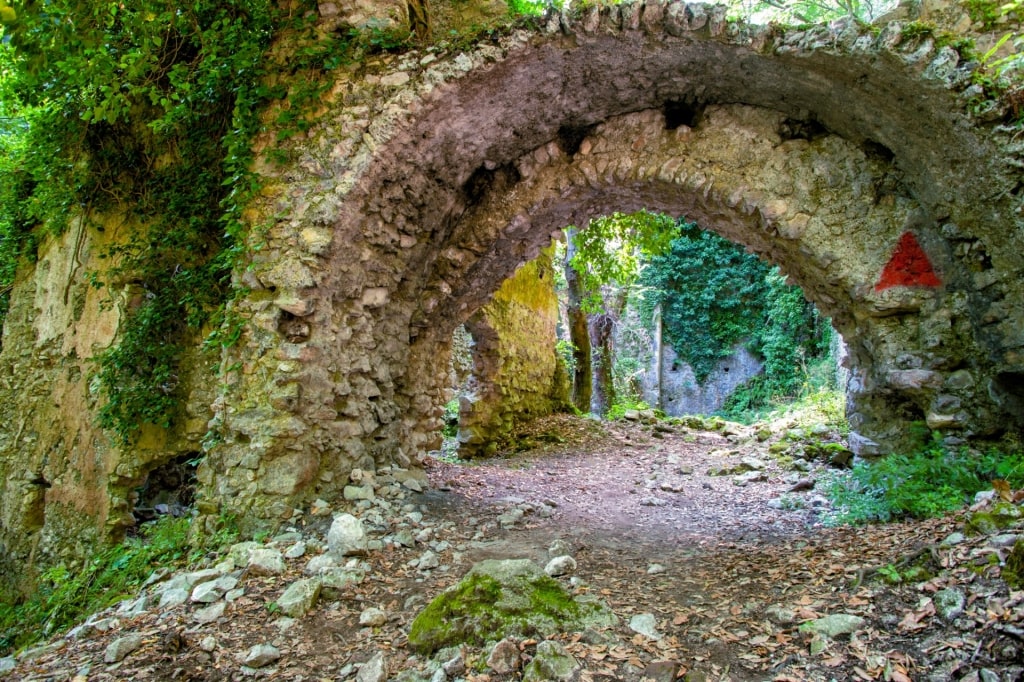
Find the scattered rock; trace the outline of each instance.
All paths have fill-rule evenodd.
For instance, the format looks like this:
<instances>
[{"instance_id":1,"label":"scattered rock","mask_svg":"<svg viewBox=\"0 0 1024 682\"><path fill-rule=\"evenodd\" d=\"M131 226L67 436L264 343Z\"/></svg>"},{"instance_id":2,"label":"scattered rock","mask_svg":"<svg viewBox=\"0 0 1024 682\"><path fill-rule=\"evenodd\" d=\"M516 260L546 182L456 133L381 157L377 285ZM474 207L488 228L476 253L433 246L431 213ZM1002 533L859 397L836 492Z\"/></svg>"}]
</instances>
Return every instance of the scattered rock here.
<instances>
[{"instance_id":1,"label":"scattered rock","mask_svg":"<svg viewBox=\"0 0 1024 682\"><path fill-rule=\"evenodd\" d=\"M250 574L258 576L267 576L278 575L284 572L286 568L283 556L279 550L271 548L253 549L249 555L249 560L247 566Z\"/></svg>"},{"instance_id":2,"label":"scattered rock","mask_svg":"<svg viewBox=\"0 0 1024 682\"><path fill-rule=\"evenodd\" d=\"M796 614L793 610L789 609L777 604L769 606L765 610L765 615L773 622L780 625L790 625L798 621Z\"/></svg>"},{"instance_id":3,"label":"scattered rock","mask_svg":"<svg viewBox=\"0 0 1024 682\"><path fill-rule=\"evenodd\" d=\"M0 677L6 676L14 670L16 666L15 658L9 656L7 657L0 658Z\"/></svg>"},{"instance_id":4,"label":"scattered rock","mask_svg":"<svg viewBox=\"0 0 1024 682\"><path fill-rule=\"evenodd\" d=\"M417 568L420 570L430 570L439 567L440 561L436 553L431 550L426 550L419 558L416 563Z\"/></svg>"},{"instance_id":5,"label":"scattered rock","mask_svg":"<svg viewBox=\"0 0 1024 682\"><path fill-rule=\"evenodd\" d=\"M569 543L563 539L559 538L559 539L554 540L548 549L548 555L553 558L561 556L572 555L571 547Z\"/></svg>"},{"instance_id":6,"label":"scattered rock","mask_svg":"<svg viewBox=\"0 0 1024 682\"><path fill-rule=\"evenodd\" d=\"M386 612L379 608L375 607L370 607L361 612L359 619L359 624L363 626L376 627L385 625L387 621L387 616Z\"/></svg>"},{"instance_id":7,"label":"scattered rock","mask_svg":"<svg viewBox=\"0 0 1024 682\"><path fill-rule=\"evenodd\" d=\"M557 581L546 575L531 560L488 560L476 564L461 581L441 594L417 615L410 627L407 644L415 651L428 654L446 646L468 644L477 646L510 636L524 636L536 633L542 636L556 633L612 625L617 619L601 602L573 598Z\"/></svg>"},{"instance_id":8,"label":"scattered rock","mask_svg":"<svg viewBox=\"0 0 1024 682\"><path fill-rule=\"evenodd\" d=\"M336 516L328 533L328 542L329 552L336 557L364 554L367 548L367 537L361 520L350 514L345 513Z\"/></svg>"},{"instance_id":9,"label":"scattered rock","mask_svg":"<svg viewBox=\"0 0 1024 682\"><path fill-rule=\"evenodd\" d=\"M387 679L386 664L383 652L378 652L361 667L356 677L356 682L383 682Z\"/></svg>"},{"instance_id":10,"label":"scattered rock","mask_svg":"<svg viewBox=\"0 0 1024 682\"><path fill-rule=\"evenodd\" d=\"M190 598L190 593L188 589L184 588L176 588L163 591L158 604L158 608L162 610L167 610L185 603Z\"/></svg>"},{"instance_id":11,"label":"scattered rock","mask_svg":"<svg viewBox=\"0 0 1024 682\"><path fill-rule=\"evenodd\" d=\"M200 650L209 653L211 653L215 651L217 647L217 641L215 637L211 635L207 635L200 640L199 645Z\"/></svg>"},{"instance_id":12,"label":"scattered rock","mask_svg":"<svg viewBox=\"0 0 1024 682\"><path fill-rule=\"evenodd\" d=\"M799 628L800 633L808 633L833 639L841 635L853 633L863 628L866 622L864 618L851 614L833 614L828 616L803 623Z\"/></svg>"},{"instance_id":13,"label":"scattered rock","mask_svg":"<svg viewBox=\"0 0 1024 682\"><path fill-rule=\"evenodd\" d=\"M579 671L580 666L574 657L559 643L547 640L540 643L537 647L535 657L526 668L522 678L522 682L568 682L575 679Z\"/></svg>"},{"instance_id":14,"label":"scattered rock","mask_svg":"<svg viewBox=\"0 0 1024 682\"><path fill-rule=\"evenodd\" d=\"M667 570L662 564L657 563L653 563L648 566L647 573L649 575L653 575L663 573Z\"/></svg>"},{"instance_id":15,"label":"scattered rock","mask_svg":"<svg viewBox=\"0 0 1024 682\"><path fill-rule=\"evenodd\" d=\"M284 553L284 557L288 559L295 559L300 558L306 554L306 546L305 542L300 541L295 543Z\"/></svg>"},{"instance_id":16,"label":"scattered rock","mask_svg":"<svg viewBox=\"0 0 1024 682\"><path fill-rule=\"evenodd\" d=\"M570 575L576 571L577 563L573 557L566 555L552 558L546 565L544 570L547 575L554 577Z\"/></svg>"},{"instance_id":17,"label":"scattered rock","mask_svg":"<svg viewBox=\"0 0 1024 682\"><path fill-rule=\"evenodd\" d=\"M269 644L259 644L250 648L241 661L243 665L252 668L261 668L271 664L277 661L281 658L281 651L276 647Z\"/></svg>"},{"instance_id":18,"label":"scattered rock","mask_svg":"<svg viewBox=\"0 0 1024 682\"><path fill-rule=\"evenodd\" d=\"M106 648L104 654L104 662L108 664L118 663L143 645L143 636L140 634L132 634L118 638L110 643Z\"/></svg>"},{"instance_id":19,"label":"scattered rock","mask_svg":"<svg viewBox=\"0 0 1024 682\"><path fill-rule=\"evenodd\" d=\"M940 618L950 623L963 614L964 609L966 602L966 597L963 591L957 588L948 588L935 593L932 598L936 611Z\"/></svg>"},{"instance_id":20,"label":"scattered rock","mask_svg":"<svg viewBox=\"0 0 1024 682\"><path fill-rule=\"evenodd\" d=\"M298 579L289 585L276 601L277 605L282 612L293 618L298 618L309 612L315 604L320 594L322 583L319 578Z\"/></svg>"},{"instance_id":21,"label":"scattered rock","mask_svg":"<svg viewBox=\"0 0 1024 682\"><path fill-rule=\"evenodd\" d=\"M193 620L201 624L210 623L216 621L224 615L226 608L226 602L222 601L218 602L196 610L193 614Z\"/></svg>"},{"instance_id":22,"label":"scattered rock","mask_svg":"<svg viewBox=\"0 0 1024 682\"><path fill-rule=\"evenodd\" d=\"M657 621L655 616L650 613L636 614L630 619L629 626L633 631L643 635L653 640L660 640L664 636L657 629Z\"/></svg>"},{"instance_id":23,"label":"scattered rock","mask_svg":"<svg viewBox=\"0 0 1024 682\"><path fill-rule=\"evenodd\" d=\"M487 665L498 674L503 675L511 673L519 668L520 660L520 654L518 643L515 639L507 638L498 642L493 648L487 658Z\"/></svg>"}]
</instances>

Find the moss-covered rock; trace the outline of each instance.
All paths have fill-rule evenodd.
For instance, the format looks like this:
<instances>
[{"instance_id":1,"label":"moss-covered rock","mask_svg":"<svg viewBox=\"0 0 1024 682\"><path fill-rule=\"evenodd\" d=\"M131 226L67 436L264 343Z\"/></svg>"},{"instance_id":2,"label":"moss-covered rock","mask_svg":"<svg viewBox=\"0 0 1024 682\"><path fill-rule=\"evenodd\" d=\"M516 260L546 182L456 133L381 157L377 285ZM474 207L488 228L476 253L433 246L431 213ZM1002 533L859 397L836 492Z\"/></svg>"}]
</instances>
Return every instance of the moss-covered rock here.
<instances>
[{"instance_id":1,"label":"moss-covered rock","mask_svg":"<svg viewBox=\"0 0 1024 682\"><path fill-rule=\"evenodd\" d=\"M507 637L548 636L558 632L614 625L616 618L602 602L575 599L555 580L545 575L537 565L528 560L489 560L476 564L463 580L440 595L419 613L412 623L409 634L409 646L417 652L429 654L443 647L461 644L479 645Z\"/></svg>"},{"instance_id":2,"label":"moss-covered rock","mask_svg":"<svg viewBox=\"0 0 1024 682\"><path fill-rule=\"evenodd\" d=\"M974 512L966 523L966 528L969 532L977 534L992 534L1024 523L1024 514L1019 506L1005 502L1000 502L987 509Z\"/></svg>"},{"instance_id":3,"label":"moss-covered rock","mask_svg":"<svg viewBox=\"0 0 1024 682\"><path fill-rule=\"evenodd\" d=\"M1007 558L1001 574L1003 578L1011 589L1019 589L1024 588L1024 539L1018 539L1015 543L1013 548Z\"/></svg>"}]
</instances>

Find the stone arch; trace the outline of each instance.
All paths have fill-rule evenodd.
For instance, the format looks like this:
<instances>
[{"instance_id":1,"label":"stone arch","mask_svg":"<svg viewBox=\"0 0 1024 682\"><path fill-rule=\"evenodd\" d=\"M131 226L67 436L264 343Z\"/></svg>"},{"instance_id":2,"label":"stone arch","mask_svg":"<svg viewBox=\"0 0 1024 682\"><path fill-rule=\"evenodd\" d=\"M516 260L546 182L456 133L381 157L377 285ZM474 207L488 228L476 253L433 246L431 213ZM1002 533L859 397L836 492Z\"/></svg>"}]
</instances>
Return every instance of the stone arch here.
<instances>
[{"instance_id":1,"label":"stone arch","mask_svg":"<svg viewBox=\"0 0 1024 682\"><path fill-rule=\"evenodd\" d=\"M563 226L603 212L644 207L686 215L779 263L830 316L851 343L853 424L861 453L882 452L897 445L906 422L923 419L955 438L989 437L1005 427L1016 394L996 390L1024 364L1018 172L1003 131L971 119L965 108L970 69L954 50L891 23L876 31L846 23L800 31L729 23L722 8L649 0L587 10L582 17L550 16L544 28L446 57L413 55L354 82L342 77L321 123L294 150L295 164L265 172L270 184L248 218L271 225L240 279L253 292L237 306L249 325L226 361L233 371L216 417L223 442L209 454L199 475L210 504L262 519L287 516L296 502L337 489L353 465L411 465L439 427L449 334ZM875 287L906 233L930 261L939 285ZM291 343L278 331L284 312L304 322L302 338Z\"/></svg>"}]
</instances>

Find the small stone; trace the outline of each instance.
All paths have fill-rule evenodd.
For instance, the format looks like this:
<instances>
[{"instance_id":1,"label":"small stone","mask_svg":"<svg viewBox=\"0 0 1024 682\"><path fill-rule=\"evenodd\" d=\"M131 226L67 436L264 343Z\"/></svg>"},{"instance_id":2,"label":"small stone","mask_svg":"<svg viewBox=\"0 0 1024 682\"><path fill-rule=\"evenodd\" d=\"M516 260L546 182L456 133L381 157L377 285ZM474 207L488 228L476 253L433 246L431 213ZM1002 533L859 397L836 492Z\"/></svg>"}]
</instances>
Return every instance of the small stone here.
<instances>
[{"instance_id":1,"label":"small stone","mask_svg":"<svg viewBox=\"0 0 1024 682\"><path fill-rule=\"evenodd\" d=\"M553 558L555 557L572 555L571 548L568 542L560 538L552 542L548 549L548 555Z\"/></svg>"},{"instance_id":2,"label":"small stone","mask_svg":"<svg viewBox=\"0 0 1024 682\"><path fill-rule=\"evenodd\" d=\"M370 607L361 612L359 619L359 624L363 626L376 627L385 625L387 621L387 613L380 608Z\"/></svg>"},{"instance_id":3,"label":"small stone","mask_svg":"<svg viewBox=\"0 0 1024 682\"><path fill-rule=\"evenodd\" d=\"M942 546L953 546L958 544L962 544L966 540L966 536L960 532L953 532L944 539L940 544Z\"/></svg>"},{"instance_id":4,"label":"small stone","mask_svg":"<svg viewBox=\"0 0 1024 682\"><path fill-rule=\"evenodd\" d=\"M382 652L378 652L368 661L361 667L356 677L356 682L383 682L387 679L386 666L384 656Z\"/></svg>"},{"instance_id":5,"label":"small stone","mask_svg":"<svg viewBox=\"0 0 1024 682\"><path fill-rule=\"evenodd\" d=\"M820 635L832 639L844 634L851 634L863 628L866 622L864 618L850 614L833 614L828 616L803 623L799 628L800 632Z\"/></svg>"},{"instance_id":6,"label":"small stone","mask_svg":"<svg viewBox=\"0 0 1024 682\"><path fill-rule=\"evenodd\" d=\"M441 564L438 557L432 550L426 550L420 557L417 562L417 568L420 570L427 570L436 568Z\"/></svg>"},{"instance_id":7,"label":"small stone","mask_svg":"<svg viewBox=\"0 0 1024 682\"><path fill-rule=\"evenodd\" d=\"M6 676L15 669L16 665L15 659L10 656L6 657L0 658L0 676Z\"/></svg>"},{"instance_id":8,"label":"small stone","mask_svg":"<svg viewBox=\"0 0 1024 682\"><path fill-rule=\"evenodd\" d=\"M199 623L204 624L214 622L224 615L226 608L226 602L220 601L209 606L196 610L193 616L193 620Z\"/></svg>"},{"instance_id":9,"label":"small stone","mask_svg":"<svg viewBox=\"0 0 1024 682\"><path fill-rule=\"evenodd\" d=\"M966 601L965 593L961 590L956 588L950 588L937 591L932 598L936 611L940 618L950 623L963 614Z\"/></svg>"},{"instance_id":10,"label":"small stone","mask_svg":"<svg viewBox=\"0 0 1024 682\"><path fill-rule=\"evenodd\" d=\"M631 619L629 625L630 629L653 640L660 640L663 636L657 629L657 621L655 616L651 613L635 614Z\"/></svg>"},{"instance_id":11,"label":"small stone","mask_svg":"<svg viewBox=\"0 0 1024 682\"><path fill-rule=\"evenodd\" d=\"M288 586L276 601L277 605L282 612L294 618L299 618L311 610L319 597L322 585L321 580L316 578L299 579Z\"/></svg>"},{"instance_id":12,"label":"small stone","mask_svg":"<svg viewBox=\"0 0 1024 682\"><path fill-rule=\"evenodd\" d=\"M317 575L339 566L338 560L330 554L324 554L315 556L308 561L303 571L307 575Z\"/></svg>"},{"instance_id":13,"label":"small stone","mask_svg":"<svg viewBox=\"0 0 1024 682\"><path fill-rule=\"evenodd\" d=\"M276 647L269 644L262 644L251 647L242 660L242 664L251 668L261 668L277 661L281 658L281 651Z\"/></svg>"},{"instance_id":14,"label":"small stone","mask_svg":"<svg viewBox=\"0 0 1024 682\"><path fill-rule=\"evenodd\" d=\"M497 643L491 651L486 661L487 665L499 675L503 675L511 673L518 669L520 662L520 653L517 641L510 638L506 638Z\"/></svg>"},{"instance_id":15,"label":"small stone","mask_svg":"<svg viewBox=\"0 0 1024 682\"><path fill-rule=\"evenodd\" d=\"M577 563L573 557L565 555L552 558L546 565L544 570L547 575L554 577L569 575L576 571Z\"/></svg>"},{"instance_id":16,"label":"small stone","mask_svg":"<svg viewBox=\"0 0 1024 682\"><path fill-rule=\"evenodd\" d=\"M663 573L667 570L662 564L657 563L653 563L648 566L647 573L649 575L653 575Z\"/></svg>"},{"instance_id":17,"label":"small stone","mask_svg":"<svg viewBox=\"0 0 1024 682\"><path fill-rule=\"evenodd\" d=\"M548 640L540 643L537 647L535 656L525 670L522 678L522 682L568 682L576 678L580 666L574 657L559 643Z\"/></svg>"},{"instance_id":18,"label":"small stone","mask_svg":"<svg viewBox=\"0 0 1024 682\"><path fill-rule=\"evenodd\" d=\"M422 492L423 490L422 484L417 480L413 478L408 478L402 482L403 486L415 492Z\"/></svg>"},{"instance_id":19,"label":"small stone","mask_svg":"<svg viewBox=\"0 0 1024 682\"><path fill-rule=\"evenodd\" d=\"M167 610L185 603L190 598L190 593L188 589L184 588L177 588L164 591L161 596L158 606L160 610Z\"/></svg>"},{"instance_id":20,"label":"small stone","mask_svg":"<svg viewBox=\"0 0 1024 682\"><path fill-rule=\"evenodd\" d=\"M249 556L249 560L247 567L251 574L257 576L267 576L278 575L282 573L287 569L281 551L271 548L254 549Z\"/></svg>"},{"instance_id":21,"label":"small stone","mask_svg":"<svg viewBox=\"0 0 1024 682\"><path fill-rule=\"evenodd\" d=\"M295 559L300 558L306 554L306 544L300 541L293 544L284 554L285 559Z\"/></svg>"},{"instance_id":22,"label":"small stone","mask_svg":"<svg viewBox=\"0 0 1024 682\"><path fill-rule=\"evenodd\" d=\"M792 610L777 604L769 606L765 610L766 617L773 622L780 625L789 625L795 623L797 619L796 613Z\"/></svg>"},{"instance_id":23,"label":"small stone","mask_svg":"<svg viewBox=\"0 0 1024 682\"><path fill-rule=\"evenodd\" d=\"M108 645L104 653L104 662L110 664L117 663L121 661L130 654L140 648L143 643L143 638L141 634L132 634L117 639Z\"/></svg>"},{"instance_id":24,"label":"small stone","mask_svg":"<svg viewBox=\"0 0 1024 682\"><path fill-rule=\"evenodd\" d=\"M679 663L672 661L658 661L648 664L643 673L642 678L644 682L675 682L679 671Z\"/></svg>"},{"instance_id":25,"label":"small stone","mask_svg":"<svg viewBox=\"0 0 1024 682\"><path fill-rule=\"evenodd\" d=\"M215 637L211 635L208 635L199 641L199 647L203 652L211 653L215 651L217 647L217 641Z\"/></svg>"},{"instance_id":26,"label":"small stone","mask_svg":"<svg viewBox=\"0 0 1024 682\"><path fill-rule=\"evenodd\" d=\"M334 520L328 534L328 540L329 552L336 557L355 555L365 553L367 546L367 537L361 521L350 514L345 513L337 516Z\"/></svg>"}]
</instances>

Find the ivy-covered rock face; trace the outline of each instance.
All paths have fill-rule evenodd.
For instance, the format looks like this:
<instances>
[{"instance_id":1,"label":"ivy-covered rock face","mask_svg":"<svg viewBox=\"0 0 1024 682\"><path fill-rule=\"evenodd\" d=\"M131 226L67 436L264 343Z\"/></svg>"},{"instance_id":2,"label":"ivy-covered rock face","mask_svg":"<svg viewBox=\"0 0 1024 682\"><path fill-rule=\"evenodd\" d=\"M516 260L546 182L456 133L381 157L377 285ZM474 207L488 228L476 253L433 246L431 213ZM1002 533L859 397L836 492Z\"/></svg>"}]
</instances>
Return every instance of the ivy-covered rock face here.
<instances>
[{"instance_id":1,"label":"ivy-covered rock face","mask_svg":"<svg viewBox=\"0 0 1024 682\"><path fill-rule=\"evenodd\" d=\"M559 230L592 217L644 208L687 218L776 262L835 323L849 347L851 444L864 456L899 449L922 422L950 440L981 440L1020 430L1024 408L1024 256L1018 132L1001 117L1001 105L971 79L977 64L946 41L896 22L871 27L844 21L802 30L727 22L722 8L648 0L605 7L601 3L482 40L392 53L385 36L371 36L380 51L350 69L320 62L312 91L309 70L278 78L319 108L299 126L285 102L268 112L254 146L257 191L239 215L233 288L220 375L206 374L200 360L187 362L160 387L180 391L193 386L178 427L143 436L144 447L121 448L90 422L103 403L88 368L98 349L78 345L94 316L83 263L99 262L89 240L69 235L46 244L39 263L53 262L46 249L68 250L64 272L23 272L14 288L0 356L2 556L29 559L42 533L41 552L79 535L86 524L105 534L123 527L132 507L131 490L168 451L197 448L198 432L209 449L198 471L198 506L206 518L236 514L245 528L277 523L311 500L340 493L353 469L389 464L409 467L436 440L446 399L450 332L483 306L520 265L535 258ZM145 301L145 291L118 303L124 310ZM54 338L43 332L65 318L71 322Z\"/></svg>"},{"instance_id":2,"label":"ivy-covered rock face","mask_svg":"<svg viewBox=\"0 0 1024 682\"><path fill-rule=\"evenodd\" d=\"M546 636L561 632L580 631L590 627L608 627L615 624L617 618L601 602L576 600L554 579L544 574L538 566L529 560L488 560L476 564L463 580L437 597L417 615L410 626L409 646L426 655L445 647L466 644L476 646L510 637Z\"/></svg>"}]
</instances>

